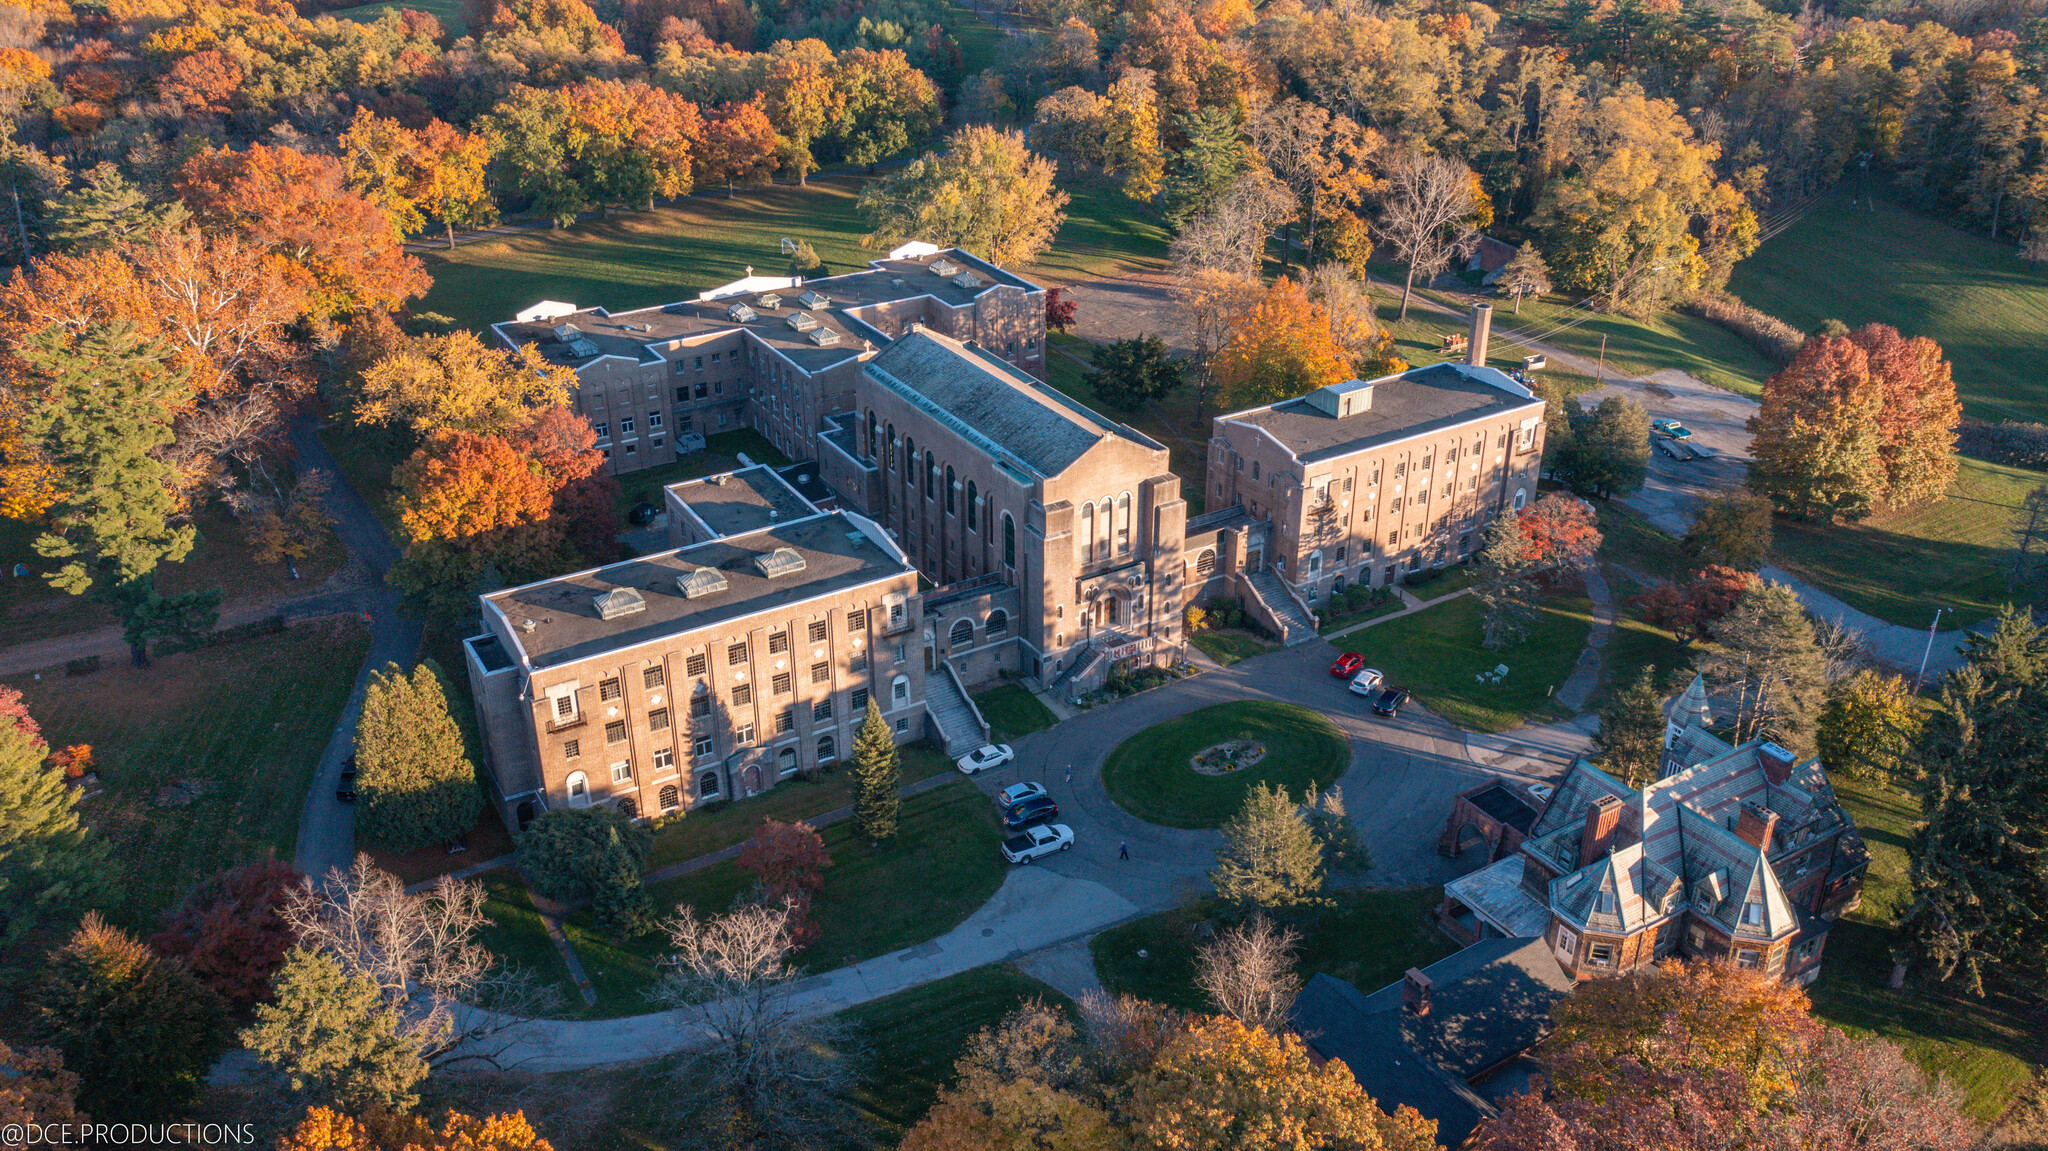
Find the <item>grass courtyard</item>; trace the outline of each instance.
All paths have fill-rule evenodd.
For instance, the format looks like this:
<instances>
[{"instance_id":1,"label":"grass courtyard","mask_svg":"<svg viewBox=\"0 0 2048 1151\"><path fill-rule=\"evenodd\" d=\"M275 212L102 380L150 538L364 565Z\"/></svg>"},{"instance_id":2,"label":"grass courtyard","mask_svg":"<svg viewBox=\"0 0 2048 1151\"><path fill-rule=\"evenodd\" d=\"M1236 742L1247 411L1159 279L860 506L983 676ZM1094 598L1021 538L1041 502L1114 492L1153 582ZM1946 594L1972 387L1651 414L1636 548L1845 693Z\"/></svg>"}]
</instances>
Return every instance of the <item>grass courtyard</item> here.
<instances>
[{"instance_id":1,"label":"grass courtyard","mask_svg":"<svg viewBox=\"0 0 2048 1151\"><path fill-rule=\"evenodd\" d=\"M1550 696L1569 677L1579 658L1592 624L1592 604L1580 593L1543 596L1526 640L1496 652L1482 647L1484 608L1474 596L1461 596L1374 627L1351 642L1372 666L1382 670L1391 684L1408 689L1431 712L1459 726L1482 731L1506 731L1531 718L1562 712ZM1481 682L1477 677L1504 663L1511 671L1498 683Z\"/></svg>"},{"instance_id":2,"label":"grass courtyard","mask_svg":"<svg viewBox=\"0 0 2048 1151\"><path fill-rule=\"evenodd\" d=\"M1020 684L1010 682L974 696L974 703L990 726L991 738L997 742L1010 742L1037 731L1046 729L1058 722L1057 716L1029 690Z\"/></svg>"},{"instance_id":3,"label":"grass courtyard","mask_svg":"<svg viewBox=\"0 0 2048 1151\"><path fill-rule=\"evenodd\" d=\"M101 791L80 801L79 811L94 833L109 843L118 876L102 909L110 920L144 933L156 927L156 914L176 904L198 878L268 856L292 859L306 790L367 649L367 635L354 620L301 624L286 633L159 659L150 670L137 670L121 660L87 676L10 677L51 746L90 743L97 753Z\"/></svg>"},{"instance_id":4,"label":"grass courtyard","mask_svg":"<svg viewBox=\"0 0 2048 1151\"><path fill-rule=\"evenodd\" d=\"M1333 724L1313 711L1285 702L1247 700L1207 707L1130 736L1111 753L1103 767L1103 783L1111 799L1126 812L1152 823L1179 828L1218 828L1241 808L1245 794L1259 782L1284 787L1299 797L1311 783L1324 789L1341 776L1349 763L1349 741ZM1219 775L1200 774L1190 766L1190 758L1216 743L1238 739L1255 740L1266 748L1266 758L1253 766Z\"/></svg>"}]
</instances>

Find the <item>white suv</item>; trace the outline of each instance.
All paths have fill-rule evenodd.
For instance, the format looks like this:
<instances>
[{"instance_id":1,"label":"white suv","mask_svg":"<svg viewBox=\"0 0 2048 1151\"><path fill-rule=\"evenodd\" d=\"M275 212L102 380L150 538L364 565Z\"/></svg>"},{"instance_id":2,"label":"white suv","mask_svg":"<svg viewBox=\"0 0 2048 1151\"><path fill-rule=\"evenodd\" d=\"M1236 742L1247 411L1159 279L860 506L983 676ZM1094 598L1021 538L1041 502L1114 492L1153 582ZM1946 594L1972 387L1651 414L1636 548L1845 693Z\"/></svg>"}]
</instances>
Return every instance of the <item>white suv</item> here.
<instances>
[{"instance_id":1,"label":"white suv","mask_svg":"<svg viewBox=\"0 0 2048 1151\"><path fill-rule=\"evenodd\" d=\"M1002 842L1002 854L1011 863L1028 863L1042 856L1073 847L1074 836L1070 827L1063 824L1030 826Z\"/></svg>"}]
</instances>

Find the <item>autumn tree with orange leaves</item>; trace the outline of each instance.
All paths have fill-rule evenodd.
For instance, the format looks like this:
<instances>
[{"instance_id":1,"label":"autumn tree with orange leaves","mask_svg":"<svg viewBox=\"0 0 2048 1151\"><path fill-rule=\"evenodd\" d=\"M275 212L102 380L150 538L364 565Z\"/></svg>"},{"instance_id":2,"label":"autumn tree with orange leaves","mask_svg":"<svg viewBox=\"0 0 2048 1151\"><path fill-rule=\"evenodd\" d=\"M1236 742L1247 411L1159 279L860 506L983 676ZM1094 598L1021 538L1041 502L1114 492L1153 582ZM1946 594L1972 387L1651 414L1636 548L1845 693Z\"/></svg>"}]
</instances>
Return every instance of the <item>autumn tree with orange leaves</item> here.
<instances>
[{"instance_id":1,"label":"autumn tree with orange leaves","mask_svg":"<svg viewBox=\"0 0 2048 1151\"><path fill-rule=\"evenodd\" d=\"M1283 275L1273 282L1255 304L1228 317L1228 337L1213 362L1212 371L1224 407L1243 408L1284 400L1351 377L1353 373L1352 359L1332 331L1328 316L1297 283Z\"/></svg>"},{"instance_id":2,"label":"autumn tree with orange leaves","mask_svg":"<svg viewBox=\"0 0 2048 1151\"><path fill-rule=\"evenodd\" d=\"M318 1105L309 1109L304 1119L277 1143L278 1151L553 1151L551 1144L536 1133L521 1111L479 1118L450 1110L437 1128L421 1115L378 1112L360 1118Z\"/></svg>"},{"instance_id":3,"label":"autumn tree with orange leaves","mask_svg":"<svg viewBox=\"0 0 2048 1151\"><path fill-rule=\"evenodd\" d=\"M499 159L514 194L524 197L559 226L569 226L583 210L618 207L651 208L655 198L683 195L694 187L693 155L705 131L698 105L641 81L588 80L554 90L516 84L485 120L486 130L503 143Z\"/></svg>"},{"instance_id":4,"label":"autumn tree with orange leaves","mask_svg":"<svg viewBox=\"0 0 2048 1151\"><path fill-rule=\"evenodd\" d=\"M696 160L702 180L724 183L729 198L736 184L752 184L770 178L778 165L781 141L758 99L718 105L706 118Z\"/></svg>"}]
</instances>

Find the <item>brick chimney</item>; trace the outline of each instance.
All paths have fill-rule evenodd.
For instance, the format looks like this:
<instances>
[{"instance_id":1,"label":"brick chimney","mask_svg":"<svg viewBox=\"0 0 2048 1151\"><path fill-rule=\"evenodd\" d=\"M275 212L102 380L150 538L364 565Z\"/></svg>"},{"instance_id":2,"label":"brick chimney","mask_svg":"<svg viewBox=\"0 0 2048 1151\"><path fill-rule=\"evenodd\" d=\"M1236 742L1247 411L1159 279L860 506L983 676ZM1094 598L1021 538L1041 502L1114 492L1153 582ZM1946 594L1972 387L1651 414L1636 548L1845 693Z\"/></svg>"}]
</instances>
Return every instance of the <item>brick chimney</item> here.
<instances>
[{"instance_id":1,"label":"brick chimney","mask_svg":"<svg viewBox=\"0 0 2048 1151\"><path fill-rule=\"evenodd\" d=\"M1770 741L1758 746L1757 755L1759 765L1769 782L1775 787L1786 784L1796 760L1795 754L1785 748Z\"/></svg>"},{"instance_id":2,"label":"brick chimney","mask_svg":"<svg viewBox=\"0 0 2048 1151\"><path fill-rule=\"evenodd\" d=\"M1469 334L1467 364L1473 366L1485 366L1486 362L1490 332L1492 308L1488 302L1474 305Z\"/></svg>"},{"instance_id":3,"label":"brick chimney","mask_svg":"<svg viewBox=\"0 0 2048 1151\"><path fill-rule=\"evenodd\" d=\"M1740 808L1735 832L1743 840L1766 851L1770 849L1778 814L1757 803L1745 801Z\"/></svg>"},{"instance_id":4,"label":"brick chimney","mask_svg":"<svg viewBox=\"0 0 2048 1151\"><path fill-rule=\"evenodd\" d=\"M1403 989L1403 1008L1410 1014L1420 1017L1429 1015L1431 1005L1432 980L1419 969L1410 967L1405 973Z\"/></svg>"},{"instance_id":5,"label":"brick chimney","mask_svg":"<svg viewBox=\"0 0 2048 1151\"><path fill-rule=\"evenodd\" d=\"M1587 808L1581 839L1579 866L1584 867L1605 856L1612 845L1620 824L1622 802L1616 797L1609 795L1601 797Z\"/></svg>"}]
</instances>

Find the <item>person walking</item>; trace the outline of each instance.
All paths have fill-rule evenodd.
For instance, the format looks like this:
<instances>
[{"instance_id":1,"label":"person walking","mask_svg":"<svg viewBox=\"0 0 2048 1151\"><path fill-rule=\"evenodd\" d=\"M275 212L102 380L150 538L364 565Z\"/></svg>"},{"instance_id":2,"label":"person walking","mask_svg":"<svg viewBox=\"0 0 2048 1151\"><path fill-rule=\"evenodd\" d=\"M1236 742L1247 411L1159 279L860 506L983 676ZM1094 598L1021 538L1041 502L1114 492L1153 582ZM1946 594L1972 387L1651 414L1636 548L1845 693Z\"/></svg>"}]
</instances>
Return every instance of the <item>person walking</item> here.
<instances>
[{"instance_id":1,"label":"person walking","mask_svg":"<svg viewBox=\"0 0 2048 1151\"><path fill-rule=\"evenodd\" d=\"M1071 786L1073 775L1073 768L1070 762L1067 766L1065 772L1065 783Z\"/></svg>"},{"instance_id":2,"label":"person walking","mask_svg":"<svg viewBox=\"0 0 2048 1151\"><path fill-rule=\"evenodd\" d=\"M1119 847L1119 859L1123 861L1128 861L1130 857L1127 842L1120 842Z\"/></svg>"}]
</instances>

